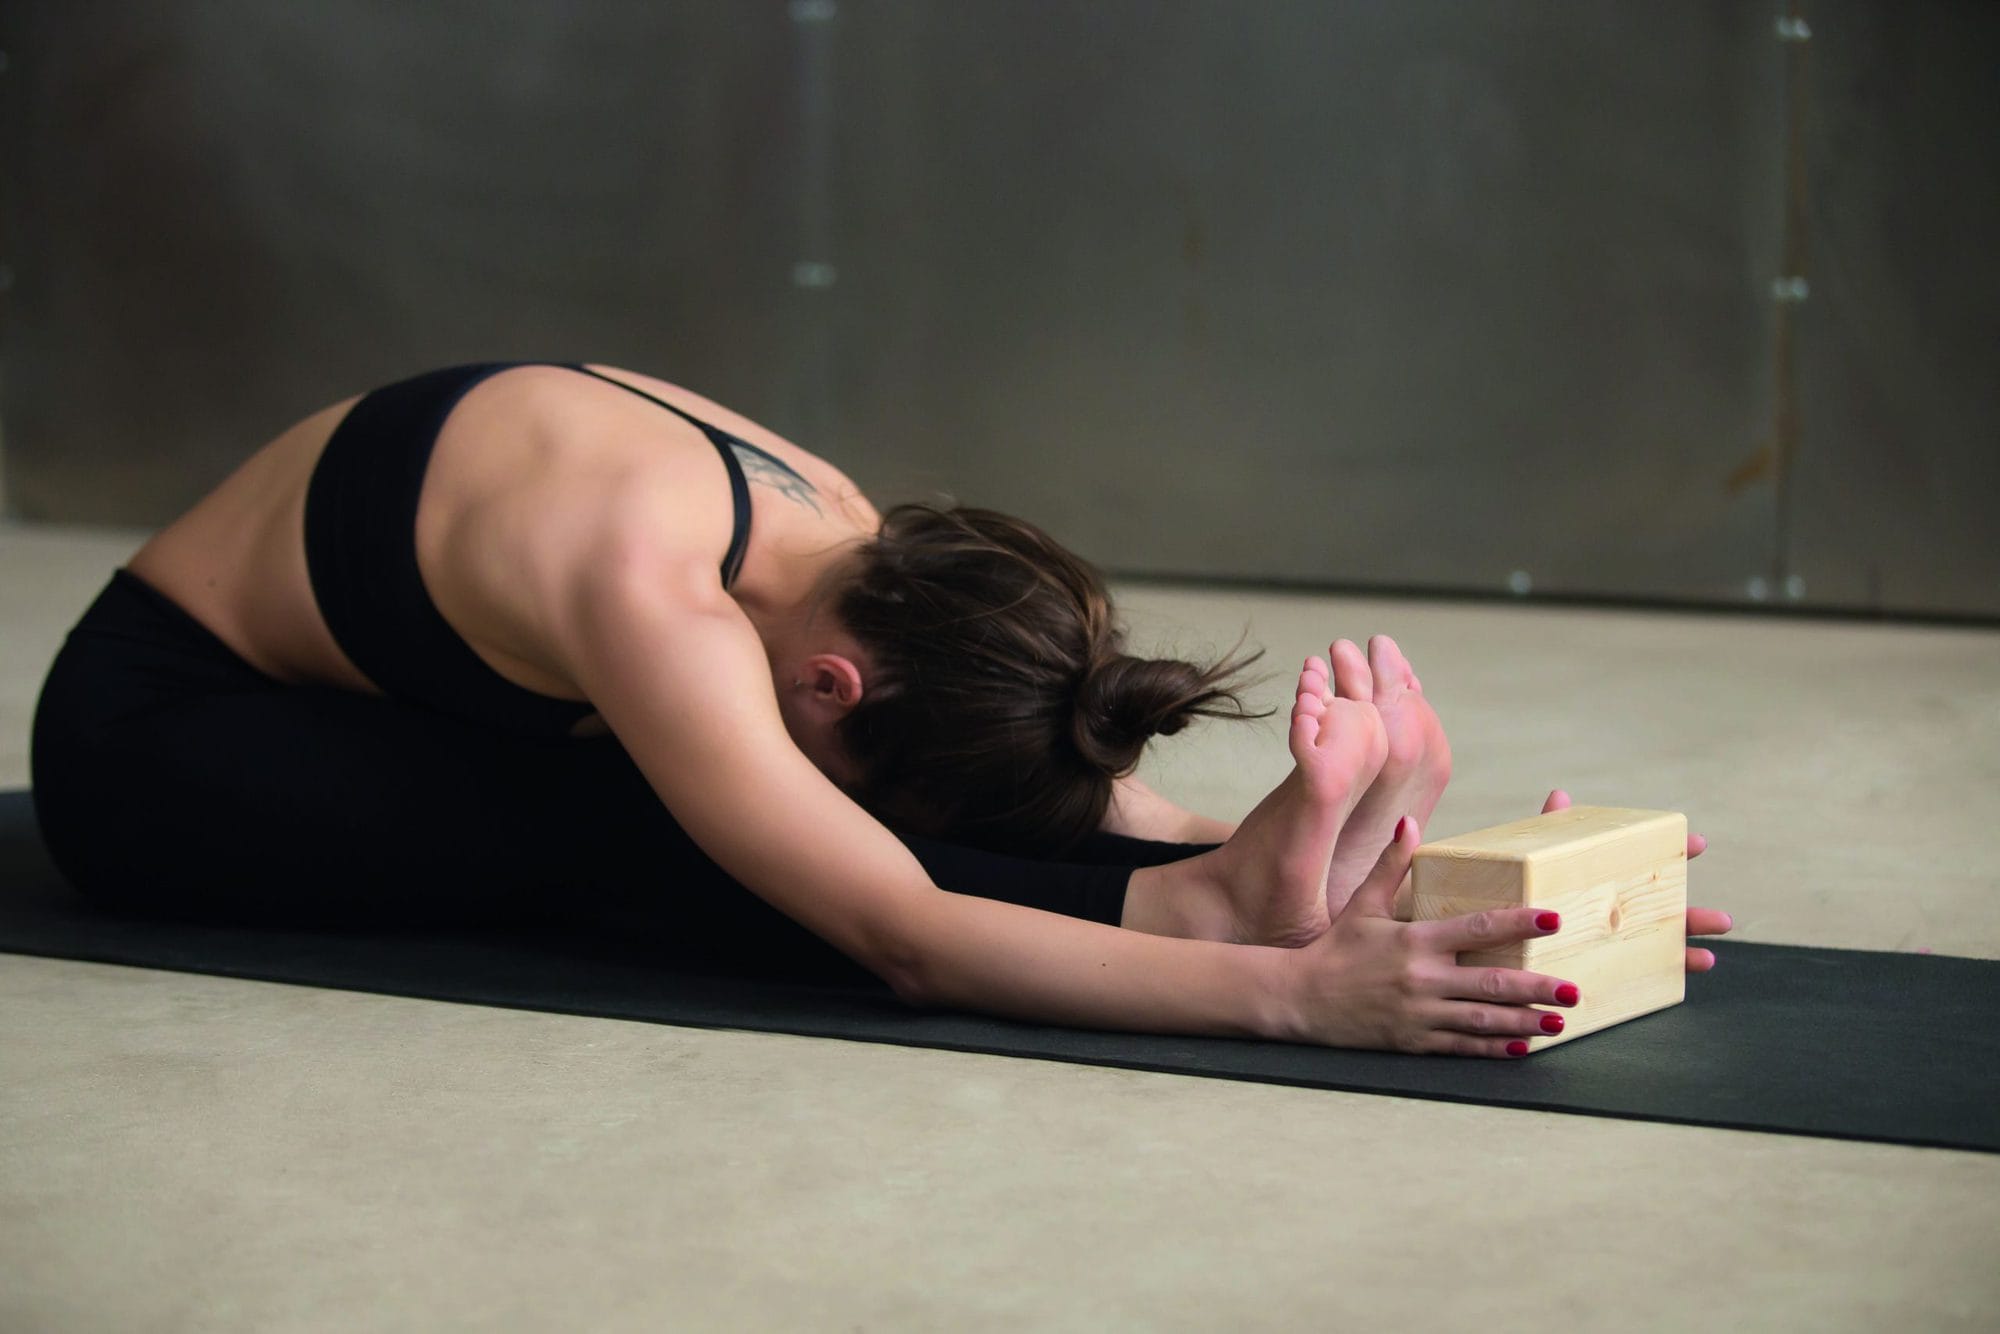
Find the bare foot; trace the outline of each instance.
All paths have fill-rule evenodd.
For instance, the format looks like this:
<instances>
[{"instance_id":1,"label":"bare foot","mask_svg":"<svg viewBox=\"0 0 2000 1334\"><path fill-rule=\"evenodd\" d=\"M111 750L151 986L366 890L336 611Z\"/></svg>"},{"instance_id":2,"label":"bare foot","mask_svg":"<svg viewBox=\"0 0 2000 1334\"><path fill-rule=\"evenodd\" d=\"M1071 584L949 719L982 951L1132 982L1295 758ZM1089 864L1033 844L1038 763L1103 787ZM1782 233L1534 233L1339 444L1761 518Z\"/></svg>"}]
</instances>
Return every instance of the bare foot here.
<instances>
[{"instance_id":1,"label":"bare foot","mask_svg":"<svg viewBox=\"0 0 2000 1334\"><path fill-rule=\"evenodd\" d=\"M1391 839L1399 819L1407 814L1425 828L1451 776L1451 754L1443 729L1414 672L1393 639L1380 635L1370 638L1366 657L1352 641L1340 640L1330 648L1332 688L1328 689L1326 663L1309 658L1300 689L1318 689L1326 699L1372 701L1382 721L1387 740L1387 757L1374 781L1340 832L1328 873L1325 902L1336 916L1368 874Z\"/></svg>"},{"instance_id":2,"label":"bare foot","mask_svg":"<svg viewBox=\"0 0 2000 1334\"><path fill-rule=\"evenodd\" d=\"M1296 767L1242 822L1226 844L1199 857L1135 872L1128 888L1125 927L1214 940L1294 947L1311 942L1328 929L1328 866L1342 828L1385 762L1389 742L1372 702L1330 696L1303 676L1290 721L1288 744Z\"/></svg>"}]
</instances>

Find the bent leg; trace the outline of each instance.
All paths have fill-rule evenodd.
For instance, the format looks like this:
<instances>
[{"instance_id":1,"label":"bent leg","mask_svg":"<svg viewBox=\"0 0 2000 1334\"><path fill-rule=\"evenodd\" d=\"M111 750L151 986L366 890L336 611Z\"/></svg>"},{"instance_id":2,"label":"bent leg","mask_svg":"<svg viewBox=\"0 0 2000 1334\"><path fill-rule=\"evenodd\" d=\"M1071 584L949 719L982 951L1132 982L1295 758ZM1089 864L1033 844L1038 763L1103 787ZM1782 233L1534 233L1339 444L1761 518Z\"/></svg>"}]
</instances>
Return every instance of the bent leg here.
<instances>
[{"instance_id":1,"label":"bent leg","mask_svg":"<svg viewBox=\"0 0 2000 1334\"><path fill-rule=\"evenodd\" d=\"M678 827L615 740L538 740L504 736L381 697L278 683L252 669L178 608L130 576L120 576L92 607L54 664L38 705L33 751L37 808L52 854L73 883L91 896L132 910L233 920L309 924L448 924L641 912L701 934L803 931L727 878ZM934 880L947 889L1118 923L1131 868L1201 851L1106 837L1070 863L1038 862L921 840L907 840Z\"/></svg>"},{"instance_id":2,"label":"bent leg","mask_svg":"<svg viewBox=\"0 0 2000 1334\"><path fill-rule=\"evenodd\" d=\"M532 915L556 905L574 877L564 819L579 802L565 745L498 736L379 697L278 683L252 669L180 610L130 576L121 576L101 595L59 653L38 703L33 744L36 807L52 855L77 889L135 910L255 921L328 923L477 921Z\"/></svg>"}]
</instances>

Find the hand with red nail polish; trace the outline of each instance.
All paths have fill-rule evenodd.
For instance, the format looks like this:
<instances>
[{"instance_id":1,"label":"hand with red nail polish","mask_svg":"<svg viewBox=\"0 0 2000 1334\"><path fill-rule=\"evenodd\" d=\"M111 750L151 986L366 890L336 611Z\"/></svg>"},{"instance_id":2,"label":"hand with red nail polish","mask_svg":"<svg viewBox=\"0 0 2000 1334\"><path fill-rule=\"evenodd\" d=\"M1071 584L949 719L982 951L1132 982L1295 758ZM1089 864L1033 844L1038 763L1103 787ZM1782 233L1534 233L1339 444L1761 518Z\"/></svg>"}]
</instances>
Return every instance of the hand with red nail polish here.
<instances>
[{"instance_id":1,"label":"hand with red nail polish","mask_svg":"<svg viewBox=\"0 0 2000 1334\"><path fill-rule=\"evenodd\" d=\"M1560 927L1560 915L1545 909L1504 907L1436 921L1402 922L1393 915L1395 895L1408 872L1418 840L1414 820L1399 820L1394 838L1373 869L1325 933L1310 944L1285 952L1299 996L1299 1037L1331 1045L1493 1057L1526 1055L1526 1038L1562 1032L1564 1018L1533 1006L1560 1004L1565 991L1574 1000L1576 987L1557 978L1505 967L1460 964L1459 956L1549 935Z\"/></svg>"},{"instance_id":2,"label":"hand with red nail polish","mask_svg":"<svg viewBox=\"0 0 2000 1334\"><path fill-rule=\"evenodd\" d=\"M1733 928L1733 919L1728 913L1713 909L1690 907L1686 916L1686 935L1691 936L1707 936L1725 934ZM1705 972L1716 966L1716 955L1706 948L1690 947L1686 950L1686 972ZM1547 814L1568 808L1572 803L1568 792L1558 789L1551 792L1541 812ZM1685 855L1691 861L1707 849L1708 839L1697 833L1689 833Z\"/></svg>"}]
</instances>

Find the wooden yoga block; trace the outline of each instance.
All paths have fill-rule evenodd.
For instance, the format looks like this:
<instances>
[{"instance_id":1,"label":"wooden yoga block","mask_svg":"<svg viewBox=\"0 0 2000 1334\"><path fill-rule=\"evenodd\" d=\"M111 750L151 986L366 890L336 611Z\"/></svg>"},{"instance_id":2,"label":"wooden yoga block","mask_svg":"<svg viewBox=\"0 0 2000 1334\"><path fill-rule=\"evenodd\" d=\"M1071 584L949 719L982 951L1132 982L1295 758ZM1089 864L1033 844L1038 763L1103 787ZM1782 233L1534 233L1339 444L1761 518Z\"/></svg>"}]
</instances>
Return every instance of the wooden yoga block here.
<instances>
[{"instance_id":1,"label":"wooden yoga block","mask_svg":"<svg viewBox=\"0 0 2000 1334\"><path fill-rule=\"evenodd\" d=\"M1563 924L1556 934L1494 950L1460 954L1460 963L1526 969L1572 981L1581 991L1581 1003L1574 1008L1544 1007L1565 1015L1563 1034L1531 1038L1531 1050L1553 1045L1680 1003L1685 997L1686 818L1680 813L1579 806L1423 845L1416 852L1412 875L1412 919L1437 920L1487 909L1528 906L1559 911Z\"/></svg>"}]
</instances>

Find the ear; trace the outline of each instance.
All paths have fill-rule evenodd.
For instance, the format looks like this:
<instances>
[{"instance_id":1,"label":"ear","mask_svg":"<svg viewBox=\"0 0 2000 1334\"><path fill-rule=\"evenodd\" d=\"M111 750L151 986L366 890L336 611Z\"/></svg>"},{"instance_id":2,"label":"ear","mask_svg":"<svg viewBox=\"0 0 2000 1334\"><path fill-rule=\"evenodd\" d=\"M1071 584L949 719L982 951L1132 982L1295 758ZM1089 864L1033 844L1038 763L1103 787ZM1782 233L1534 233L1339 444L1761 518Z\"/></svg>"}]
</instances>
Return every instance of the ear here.
<instances>
[{"instance_id":1,"label":"ear","mask_svg":"<svg viewBox=\"0 0 2000 1334\"><path fill-rule=\"evenodd\" d=\"M833 653L823 653L809 657L802 666L801 682L809 688L813 701L830 707L843 714L853 709L863 698L864 685L859 668L851 658Z\"/></svg>"}]
</instances>

